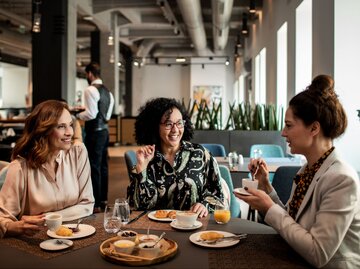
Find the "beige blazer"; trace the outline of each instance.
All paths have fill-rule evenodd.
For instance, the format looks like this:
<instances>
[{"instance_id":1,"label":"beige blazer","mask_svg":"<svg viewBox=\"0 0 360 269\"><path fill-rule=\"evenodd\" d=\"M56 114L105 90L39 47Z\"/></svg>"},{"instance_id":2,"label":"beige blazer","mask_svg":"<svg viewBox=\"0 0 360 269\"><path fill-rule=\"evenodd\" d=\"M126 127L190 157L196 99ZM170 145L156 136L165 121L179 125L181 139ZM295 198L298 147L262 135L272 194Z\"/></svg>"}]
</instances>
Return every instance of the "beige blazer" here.
<instances>
[{"instance_id":1,"label":"beige blazer","mask_svg":"<svg viewBox=\"0 0 360 269\"><path fill-rule=\"evenodd\" d=\"M316 174L307 192L294 220L281 205L276 204L269 209L265 216L265 222L272 226L287 241L291 247L307 260L311 264L317 267L334 268L359 268L360 264L360 188L359 179L356 171L340 159L336 148L326 159ZM291 198L296 186L293 183ZM302 173L306 165L298 171ZM279 199L275 196L273 200L278 201Z\"/></svg>"}]
</instances>

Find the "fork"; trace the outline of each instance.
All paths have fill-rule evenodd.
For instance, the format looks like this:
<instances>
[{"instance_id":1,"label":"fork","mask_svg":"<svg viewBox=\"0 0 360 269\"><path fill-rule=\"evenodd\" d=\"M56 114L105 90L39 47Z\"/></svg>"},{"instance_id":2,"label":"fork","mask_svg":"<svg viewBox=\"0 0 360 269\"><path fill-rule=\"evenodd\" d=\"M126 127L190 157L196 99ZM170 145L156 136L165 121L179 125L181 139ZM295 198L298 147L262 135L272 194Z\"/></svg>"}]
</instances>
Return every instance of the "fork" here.
<instances>
[{"instance_id":1,"label":"fork","mask_svg":"<svg viewBox=\"0 0 360 269\"><path fill-rule=\"evenodd\" d=\"M70 243L63 241L59 239L57 239L56 242L56 244L64 244L68 246L72 246Z\"/></svg>"}]
</instances>

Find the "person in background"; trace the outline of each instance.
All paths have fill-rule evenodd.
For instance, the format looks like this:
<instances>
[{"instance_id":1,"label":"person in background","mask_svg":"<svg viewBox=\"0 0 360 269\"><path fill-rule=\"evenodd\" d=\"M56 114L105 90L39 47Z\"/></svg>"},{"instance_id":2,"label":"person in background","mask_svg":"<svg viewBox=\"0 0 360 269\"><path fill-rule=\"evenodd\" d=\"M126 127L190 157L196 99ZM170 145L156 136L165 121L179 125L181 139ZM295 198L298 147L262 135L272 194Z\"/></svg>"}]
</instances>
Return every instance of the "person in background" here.
<instances>
[{"instance_id":1,"label":"person in background","mask_svg":"<svg viewBox=\"0 0 360 269\"><path fill-rule=\"evenodd\" d=\"M358 174L340 156L334 145L333 140L343 134L347 126L347 120L345 112L334 90L334 81L328 75L320 75L315 78L308 88L291 99L285 117L285 126L281 134L289 144L292 154L303 154L306 158L307 162L299 171L294 180L291 197L285 207L281 202L275 191L270 184L268 168L264 160L260 159L255 159L250 162L249 168L253 174L257 165L259 168L256 177L259 181L259 190L247 189L251 196L245 196L235 193L236 196L248 203L262 214L266 223L270 225L287 241L290 246L314 266L330 268L358 268L360 264L360 188Z\"/></svg>"},{"instance_id":2,"label":"person in background","mask_svg":"<svg viewBox=\"0 0 360 269\"><path fill-rule=\"evenodd\" d=\"M167 209L190 210L199 214L199 218L208 215L206 197L213 197L222 200L224 195L221 187L219 169L216 161L208 151L200 145L189 142L193 135L193 131L190 119L184 107L174 99L162 98L157 98L149 101L141 108L135 124L135 137L138 144L143 146L136 152L137 164L130 175L130 184L128 188L128 197L131 205L136 209Z\"/></svg>"},{"instance_id":3,"label":"person in background","mask_svg":"<svg viewBox=\"0 0 360 269\"><path fill-rule=\"evenodd\" d=\"M91 173L95 202L94 213L101 212L105 207L107 203L108 187L108 150L109 136L108 125L107 123L111 116L114 104L114 99L112 94L103 84L103 82L100 77L100 65L92 61L85 69L86 74L89 85L84 92L84 99L85 109L83 112L76 114L77 118L85 121L85 144L88 151L91 168Z\"/></svg>"},{"instance_id":4,"label":"person in background","mask_svg":"<svg viewBox=\"0 0 360 269\"><path fill-rule=\"evenodd\" d=\"M86 147L81 143L72 144L73 128L73 121L67 106L62 102L54 100L49 100L38 104L25 121L23 136L17 141L12 154L12 161L9 166L3 186L0 192L0 237L20 235L21 234L32 235L43 229L45 213L56 212L61 214L64 220L72 220L87 216L92 214L94 203L90 173L90 167Z\"/></svg>"}]
</instances>

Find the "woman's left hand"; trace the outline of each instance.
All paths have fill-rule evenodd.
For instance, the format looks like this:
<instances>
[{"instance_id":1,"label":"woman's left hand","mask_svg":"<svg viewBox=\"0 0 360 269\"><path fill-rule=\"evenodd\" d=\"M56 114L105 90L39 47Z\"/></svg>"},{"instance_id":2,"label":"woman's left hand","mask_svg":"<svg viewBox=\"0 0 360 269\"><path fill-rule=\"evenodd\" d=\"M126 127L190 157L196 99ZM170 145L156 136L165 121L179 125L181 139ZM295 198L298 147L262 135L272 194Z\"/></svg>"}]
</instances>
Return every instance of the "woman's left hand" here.
<instances>
[{"instance_id":1,"label":"woman's left hand","mask_svg":"<svg viewBox=\"0 0 360 269\"><path fill-rule=\"evenodd\" d=\"M261 213L265 215L268 210L274 203L268 194L261 190L248 188L250 189L245 188L247 192L248 192L252 195L242 195L234 191L234 195L238 198L244 201L249 204L252 208L257 210Z\"/></svg>"},{"instance_id":2,"label":"woman's left hand","mask_svg":"<svg viewBox=\"0 0 360 269\"><path fill-rule=\"evenodd\" d=\"M201 217L206 217L208 215L208 211L206 207L202 204L200 203L196 203L189 209L193 212L198 213L198 217L203 218Z\"/></svg>"}]
</instances>

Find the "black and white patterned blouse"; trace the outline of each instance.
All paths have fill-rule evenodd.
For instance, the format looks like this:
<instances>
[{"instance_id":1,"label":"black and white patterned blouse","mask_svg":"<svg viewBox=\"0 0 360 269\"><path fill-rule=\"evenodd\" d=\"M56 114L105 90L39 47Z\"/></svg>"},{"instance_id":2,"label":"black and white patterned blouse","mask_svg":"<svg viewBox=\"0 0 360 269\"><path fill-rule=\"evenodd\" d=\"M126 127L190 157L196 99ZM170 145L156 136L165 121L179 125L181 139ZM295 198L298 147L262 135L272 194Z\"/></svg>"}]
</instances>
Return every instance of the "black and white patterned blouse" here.
<instances>
[{"instance_id":1,"label":"black and white patterned blouse","mask_svg":"<svg viewBox=\"0 0 360 269\"><path fill-rule=\"evenodd\" d=\"M223 201L223 192L221 187L219 170L218 165L215 159L205 148L198 144L182 141L180 149L176 154L173 166L167 161L162 153L156 150L154 157L149 163L147 169L138 174L133 170L135 172L130 174L130 184L127 191L130 205L136 209L167 209L188 210L194 204L199 202L207 206L205 199L208 196L215 196Z\"/></svg>"}]
</instances>

